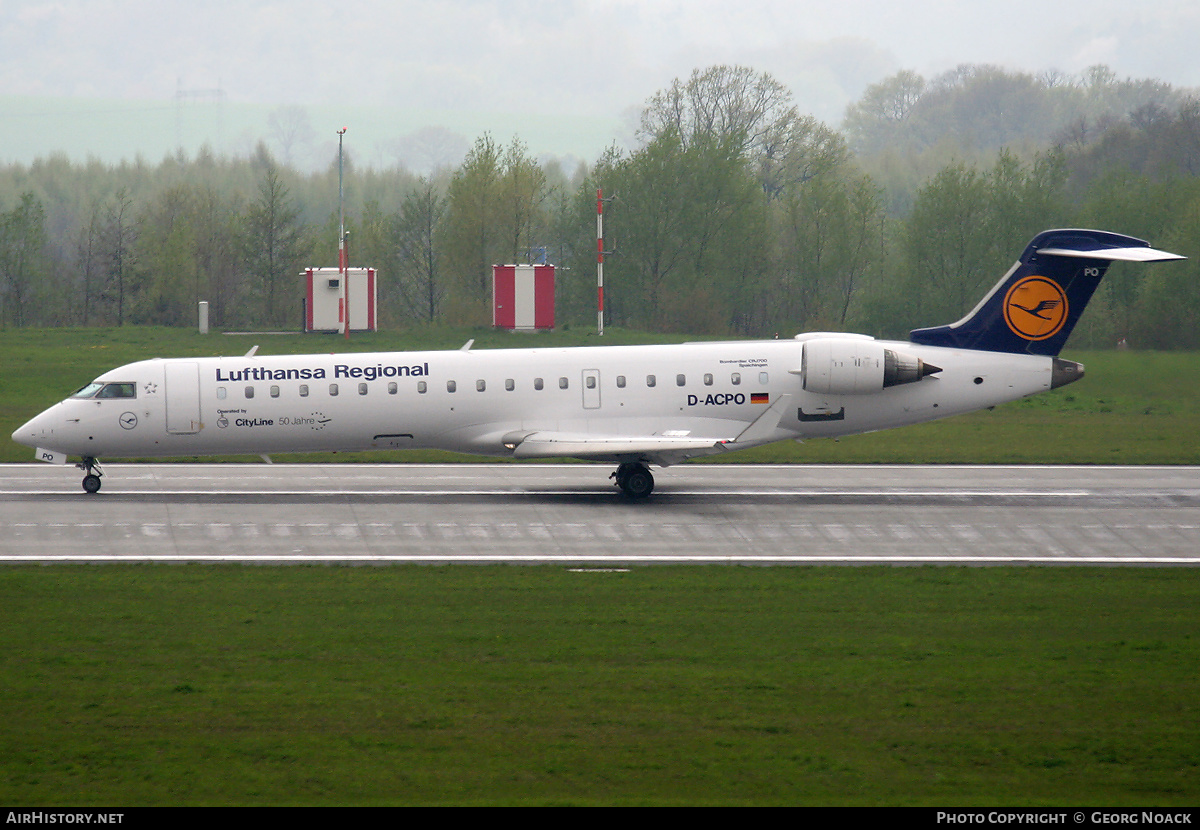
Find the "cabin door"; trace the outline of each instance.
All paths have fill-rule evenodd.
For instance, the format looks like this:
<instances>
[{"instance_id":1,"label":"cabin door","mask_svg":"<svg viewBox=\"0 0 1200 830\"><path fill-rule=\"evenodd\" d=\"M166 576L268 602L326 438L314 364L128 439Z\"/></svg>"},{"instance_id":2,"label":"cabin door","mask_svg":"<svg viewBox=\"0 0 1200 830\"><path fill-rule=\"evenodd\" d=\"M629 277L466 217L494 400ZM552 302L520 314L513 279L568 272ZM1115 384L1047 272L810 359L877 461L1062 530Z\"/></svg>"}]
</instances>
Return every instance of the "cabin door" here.
<instances>
[{"instance_id":1,"label":"cabin door","mask_svg":"<svg viewBox=\"0 0 1200 830\"><path fill-rule=\"evenodd\" d=\"M166 389L166 432L174 434L191 434L201 431L200 409L199 368L198 363L186 362L166 361L165 385Z\"/></svg>"},{"instance_id":2,"label":"cabin door","mask_svg":"<svg viewBox=\"0 0 1200 830\"><path fill-rule=\"evenodd\" d=\"M583 370L582 375L582 383L583 409L599 409L601 404L600 395L600 374L598 370L593 369L591 370Z\"/></svg>"}]
</instances>

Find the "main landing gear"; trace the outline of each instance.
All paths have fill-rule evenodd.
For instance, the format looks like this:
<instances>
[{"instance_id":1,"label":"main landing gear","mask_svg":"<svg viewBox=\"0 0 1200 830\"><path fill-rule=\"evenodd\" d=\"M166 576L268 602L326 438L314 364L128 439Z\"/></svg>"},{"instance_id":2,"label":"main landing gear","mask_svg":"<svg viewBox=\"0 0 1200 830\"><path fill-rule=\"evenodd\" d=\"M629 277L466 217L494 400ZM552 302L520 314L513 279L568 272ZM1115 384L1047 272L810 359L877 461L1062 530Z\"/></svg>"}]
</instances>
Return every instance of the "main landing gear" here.
<instances>
[{"instance_id":1,"label":"main landing gear","mask_svg":"<svg viewBox=\"0 0 1200 830\"><path fill-rule=\"evenodd\" d=\"M610 477L615 479L616 484L628 498L636 500L644 499L652 493L654 485L653 476L645 464L638 462L634 463L622 463Z\"/></svg>"},{"instance_id":2,"label":"main landing gear","mask_svg":"<svg viewBox=\"0 0 1200 830\"><path fill-rule=\"evenodd\" d=\"M97 493L100 489L102 472L97 461L94 457L84 456L77 467L86 473L82 481L83 489L88 493Z\"/></svg>"}]
</instances>

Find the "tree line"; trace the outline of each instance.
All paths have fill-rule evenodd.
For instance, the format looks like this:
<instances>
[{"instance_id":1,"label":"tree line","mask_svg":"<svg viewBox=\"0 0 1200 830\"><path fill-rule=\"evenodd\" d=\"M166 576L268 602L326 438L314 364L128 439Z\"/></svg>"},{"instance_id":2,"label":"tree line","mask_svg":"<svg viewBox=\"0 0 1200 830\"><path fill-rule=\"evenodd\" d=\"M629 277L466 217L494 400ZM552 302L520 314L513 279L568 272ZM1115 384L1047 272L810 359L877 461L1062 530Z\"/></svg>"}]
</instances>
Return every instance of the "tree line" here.
<instances>
[{"instance_id":1,"label":"tree line","mask_svg":"<svg viewBox=\"0 0 1200 830\"><path fill-rule=\"evenodd\" d=\"M1193 258L1183 265L1112 269L1073 341L1081 346L1200 348L1200 101L1159 81L1120 80L1102 66L1073 79L1053 72L1033 76L987 67L961 67L932 82L905 71L868 88L837 130L802 112L788 89L768 74L737 65L697 69L651 97L641 110L634 148L612 147L589 165L566 171L556 159L536 159L518 138L505 144L481 135L458 164L421 178L401 169L346 168L350 263L379 268L381 325L392 327L438 323L485 325L490 321L490 266L543 256L561 267L557 300L560 325L591 325L595 318L596 192L605 193L607 323L612 325L700 334L784 337L805 329L859 330L885 337L956 319L973 306L1034 234L1048 227L1087 226L1129 233ZM261 145L249 158L175 154L154 165L139 158L115 166L56 157L0 168L0 324L8 326L194 325L197 301L207 300L216 328L299 328L303 268L337 263L337 166L301 175Z\"/></svg>"}]
</instances>

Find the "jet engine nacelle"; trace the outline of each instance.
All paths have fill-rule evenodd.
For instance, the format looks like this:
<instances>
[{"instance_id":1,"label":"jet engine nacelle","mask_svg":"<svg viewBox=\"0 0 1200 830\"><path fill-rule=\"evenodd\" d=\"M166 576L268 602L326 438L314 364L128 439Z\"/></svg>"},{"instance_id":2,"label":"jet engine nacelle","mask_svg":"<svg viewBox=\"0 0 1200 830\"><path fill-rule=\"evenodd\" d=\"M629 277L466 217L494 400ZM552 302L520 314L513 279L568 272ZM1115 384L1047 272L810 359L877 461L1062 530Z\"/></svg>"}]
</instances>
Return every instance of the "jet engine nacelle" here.
<instances>
[{"instance_id":1,"label":"jet engine nacelle","mask_svg":"<svg viewBox=\"0 0 1200 830\"><path fill-rule=\"evenodd\" d=\"M916 382L928 375L940 372L940 368L926 363L919 358L889 349L876 342L865 339L819 338L804 342L800 374L805 391L821 394L837 395L874 393L892 386Z\"/></svg>"}]
</instances>

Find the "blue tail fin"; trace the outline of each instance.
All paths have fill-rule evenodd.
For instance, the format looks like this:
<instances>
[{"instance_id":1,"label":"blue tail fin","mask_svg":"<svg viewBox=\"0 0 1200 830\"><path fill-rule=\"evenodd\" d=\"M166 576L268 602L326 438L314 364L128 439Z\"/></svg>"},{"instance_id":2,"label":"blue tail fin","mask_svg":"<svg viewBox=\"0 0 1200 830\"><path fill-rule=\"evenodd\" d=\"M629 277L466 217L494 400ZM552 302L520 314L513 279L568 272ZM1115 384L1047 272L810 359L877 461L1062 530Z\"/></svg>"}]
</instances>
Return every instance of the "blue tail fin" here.
<instances>
[{"instance_id":1,"label":"blue tail fin","mask_svg":"<svg viewBox=\"0 0 1200 830\"><path fill-rule=\"evenodd\" d=\"M1144 262L1185 258L1151 248L1144 240L1108 232L1091 230L1047 230L1035 237L1009 272L965 318L953 324L910 331L910 341L916 344L988 351L1033 354L1053 357L1059 353L1111 262L1119 260Z\"/></svg>"}]
</instances>

